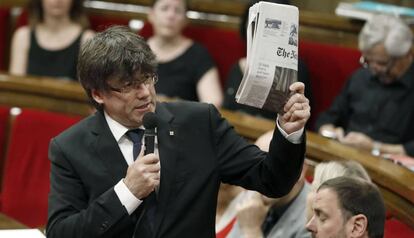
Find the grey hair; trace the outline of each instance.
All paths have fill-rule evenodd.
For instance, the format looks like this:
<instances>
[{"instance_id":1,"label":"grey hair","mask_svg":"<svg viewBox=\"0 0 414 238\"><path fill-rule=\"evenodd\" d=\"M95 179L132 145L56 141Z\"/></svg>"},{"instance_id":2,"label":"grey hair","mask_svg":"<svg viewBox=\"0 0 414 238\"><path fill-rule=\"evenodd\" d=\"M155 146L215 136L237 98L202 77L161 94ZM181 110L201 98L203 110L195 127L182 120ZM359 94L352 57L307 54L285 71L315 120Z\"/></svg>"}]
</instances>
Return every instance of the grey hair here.
<instances>
[{"instance_id":1,"label":"grey hair","mask_svg":"<svg viewBox=\"0 0 414 238\"><path fill-rule=\"evenodd\" d=\"M321 184L330 179L343 176L350 177L356 177L370 182L371 180L368 174L364 168L361 164L355 161L331 161L327 162L319 163L315 168L314 174L314 178L312 184L312 190L315 191L318 189Z\"/></svg>"},{"instance_id":2,"label":"grey hair","mask_svg":"<svg viewBox=\"0 0 414 238\"><path fill-rule=\"evenodd\" d=\"M359 49L363 52L370 50L374 46L379 43L383 43L387 53L393 57L398 57L403 56L408 53L412 45L413 38L413 34L410 28L399 18L395 16L389 15L376 15L369 19L365 24L359 35Z\"/></svg>"}]
</instances>

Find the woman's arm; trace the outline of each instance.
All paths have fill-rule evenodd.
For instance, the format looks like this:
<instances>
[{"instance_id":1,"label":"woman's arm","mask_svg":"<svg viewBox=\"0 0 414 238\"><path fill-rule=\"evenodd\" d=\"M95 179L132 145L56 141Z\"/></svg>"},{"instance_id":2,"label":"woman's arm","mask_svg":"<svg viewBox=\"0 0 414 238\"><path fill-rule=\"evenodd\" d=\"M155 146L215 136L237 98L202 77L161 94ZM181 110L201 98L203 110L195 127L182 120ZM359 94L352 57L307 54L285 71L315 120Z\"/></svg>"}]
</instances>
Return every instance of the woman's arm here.
<instances>
[{"instance_id":1,"label":"woman's arm","mask_svg":"<svg viewBox=\"0 0 414 238\"><path fill-rule=\"evenodd\" d=\"M12 40L10 60L9 73L16 75L25 75L27 71L27 66L28 54L30 39L30 29L27 25L16 30L13 36Z\"/></svg>"},{"instance_id":2,"label":"woman's arm","mask_svg":"<svg viewBox=\"0 0 414 238\"><path fill-rule=\"evenodd\" d=\"M221 87L219 79L218 71L216 67L215 67L209 70L205 73L204 74L198 82L197 85L197 92L199 100L202 102L212 103L214 105L219 108L221 105L223 100L223 96Z\"/></svg>"}]
</instances>

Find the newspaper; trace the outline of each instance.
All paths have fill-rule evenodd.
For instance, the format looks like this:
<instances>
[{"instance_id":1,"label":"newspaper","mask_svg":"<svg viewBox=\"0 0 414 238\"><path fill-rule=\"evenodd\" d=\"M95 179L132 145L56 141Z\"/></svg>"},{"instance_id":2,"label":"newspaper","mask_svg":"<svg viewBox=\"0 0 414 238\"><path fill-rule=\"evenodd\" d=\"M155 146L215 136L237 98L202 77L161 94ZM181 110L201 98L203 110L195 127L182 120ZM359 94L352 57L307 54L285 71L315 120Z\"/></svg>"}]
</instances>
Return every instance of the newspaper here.
<instances>
[{"instance_id":1,"label":"newspaper","mask_svg":"<svg viewBox=\"0 0 414 238\"><path fill-rule=\"evenodd\" d=\"M246 69L241 83L236 94L236 102L254 107L276 112L283 112L283 107L287 100L290 94L289 87L292 83L297 81L298 57L298 31L299 13L298 8L294 6L264 2L255 3L249 10L247 33L247 54Z\"/></svg>"}]
</instances>

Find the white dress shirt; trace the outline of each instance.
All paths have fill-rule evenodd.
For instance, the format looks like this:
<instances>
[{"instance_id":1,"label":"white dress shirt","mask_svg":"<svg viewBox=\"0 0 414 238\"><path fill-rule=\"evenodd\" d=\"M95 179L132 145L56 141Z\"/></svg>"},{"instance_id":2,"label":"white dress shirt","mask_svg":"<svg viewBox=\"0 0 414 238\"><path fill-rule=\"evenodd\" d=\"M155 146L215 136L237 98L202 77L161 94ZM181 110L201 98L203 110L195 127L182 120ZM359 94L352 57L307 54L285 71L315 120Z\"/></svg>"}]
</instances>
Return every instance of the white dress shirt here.
<instances>
[{"instance_id":1,"label":"white dress shirt","mask_svg":"<svg viewBox=\"0 0 414 238\"><path fill-rule=\"evenodd\" d=\"M129 129L121 124L114 120L105 112L104 115L110 129L114 137L117 142L120 149L128 166L134 162L133 153L133 143L125 134ZM115 185L114 189L121 203L125 208L127 210L128 214L132 214L136 209L143 201L134 196L127 187L123 181L123 178ZM142 126L140 129L144 129Z\"/></svg>"}]
</instances>

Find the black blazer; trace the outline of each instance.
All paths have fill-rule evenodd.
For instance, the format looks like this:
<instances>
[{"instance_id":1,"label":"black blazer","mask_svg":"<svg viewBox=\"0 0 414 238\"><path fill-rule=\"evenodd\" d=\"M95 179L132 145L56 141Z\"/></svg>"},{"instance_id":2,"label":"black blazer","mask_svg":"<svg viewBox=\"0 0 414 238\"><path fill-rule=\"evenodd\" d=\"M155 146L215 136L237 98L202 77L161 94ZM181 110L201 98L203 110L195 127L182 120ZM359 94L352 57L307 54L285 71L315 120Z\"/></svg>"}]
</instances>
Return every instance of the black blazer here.
<instances>
[{"instance_id":1,"label":"black blazer","mask_svg":"<svg viewBox=\"0 0 414 238\"><path fill-rule=\"evenodd\" d=\"M290 143L276 130L268 153L263 152L240 137L212 105L190 102L177 102L173 103L157 103L156 113L160 119L157 132L161 165L161 177L155 227L156 233L154 237L197 237L206 238L215 237L215 212L220 182L243 186L248 189L256 190L270 197L281 196L288 192L299 176L304 157L305 141L297 145ZM71 238L118 237L132 238L135 229L135 237L151 237L146 234L147 224L139 219L144 207L142 203L132 215L128 215L114 191L114 185L126 175L127 164L109 128L102 112L98 112L66 130L50 142L49 155L51 162L51 189L49 197L49 211L47 229L47 237Z\"/></svg>"}]
</instances>

